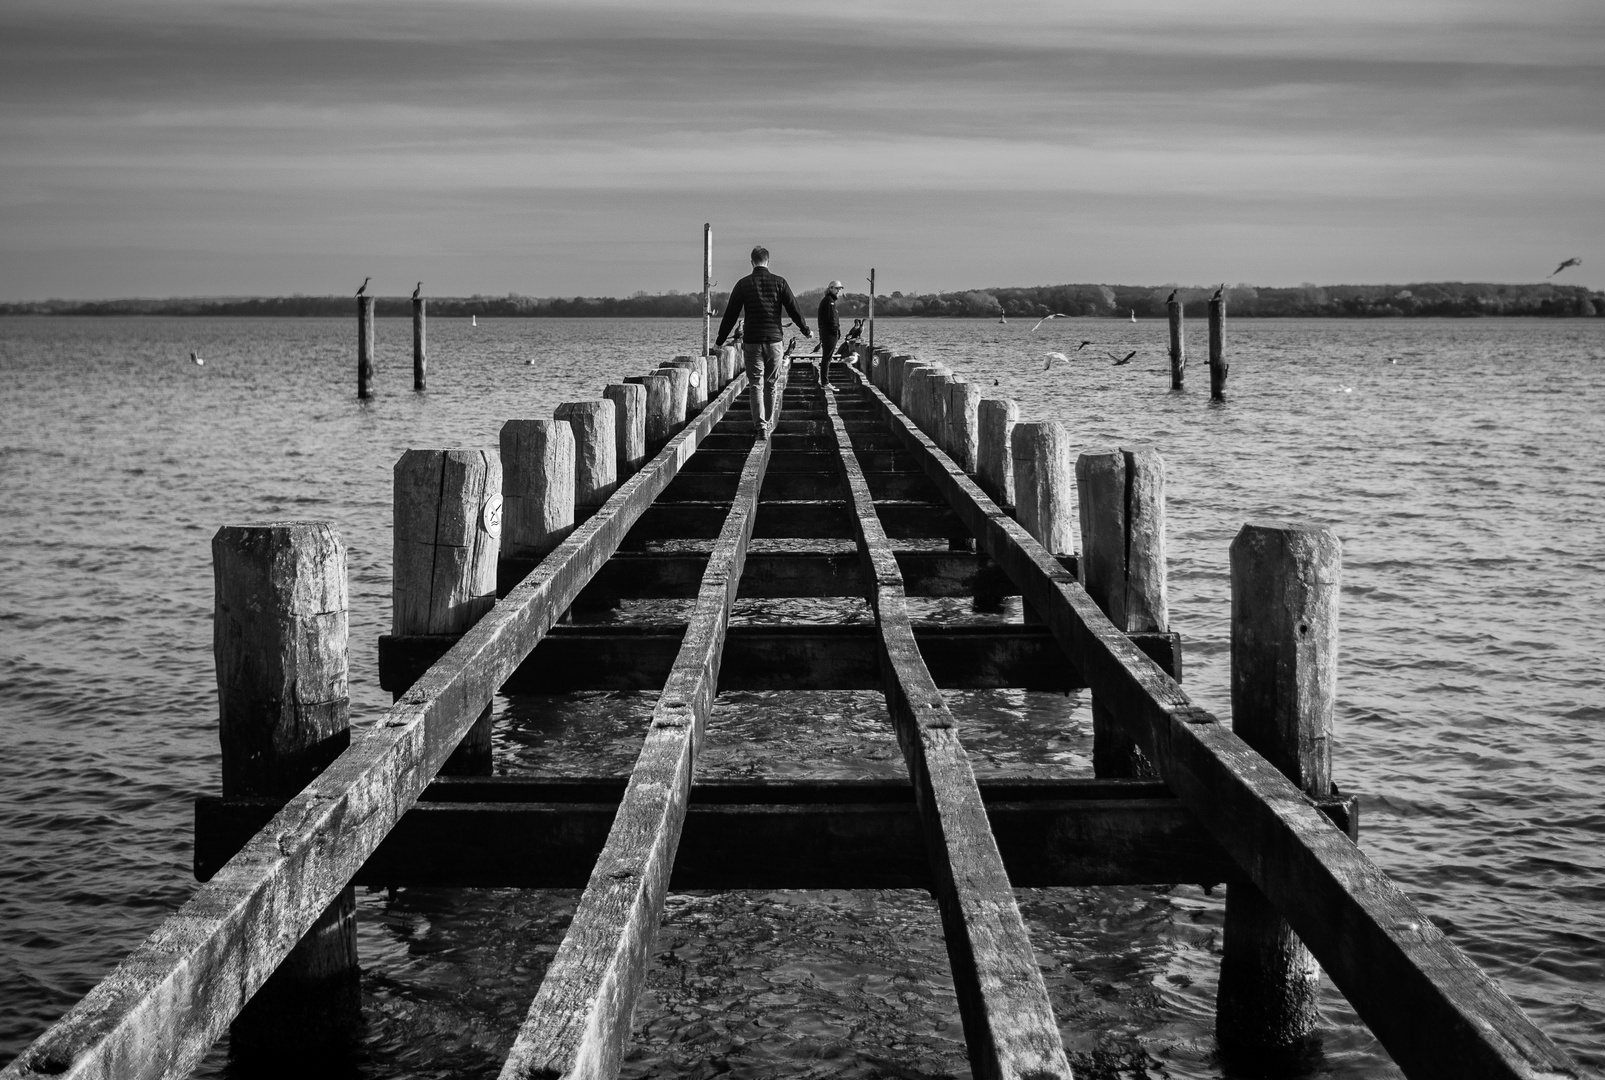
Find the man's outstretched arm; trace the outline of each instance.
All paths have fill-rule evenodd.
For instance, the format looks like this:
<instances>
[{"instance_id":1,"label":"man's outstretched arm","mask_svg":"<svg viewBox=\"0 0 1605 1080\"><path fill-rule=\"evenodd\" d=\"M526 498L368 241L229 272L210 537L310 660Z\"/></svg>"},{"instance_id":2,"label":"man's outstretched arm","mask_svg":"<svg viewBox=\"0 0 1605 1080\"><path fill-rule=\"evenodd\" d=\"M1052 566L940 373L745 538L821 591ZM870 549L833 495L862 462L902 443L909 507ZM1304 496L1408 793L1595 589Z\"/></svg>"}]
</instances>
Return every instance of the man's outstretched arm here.
<instances>
[{"instance_id":1,"label":"man's outstretched arm","mask_svg":"<svg viewBox=\"0 0 1605 1080\"><path fill-rule=\"evenodd\" d=\"M813 334L806 321L799 311L788 282L783 288L780 298L786 311L796 326L801 329L805 337L812 338Z\"/></svg>"},{"instance_id":2,"label":"man's outstretched arm","mask_svg":"<svg viewBox=\"0 0 1605 1080\"><path fill-rule=\"evenodd\" d=\"M715 347L722 347L732 330L744 307L745 292L743 286L745 278L732 289L720 324L715 343Z\"/></svg>"}]
</instances>

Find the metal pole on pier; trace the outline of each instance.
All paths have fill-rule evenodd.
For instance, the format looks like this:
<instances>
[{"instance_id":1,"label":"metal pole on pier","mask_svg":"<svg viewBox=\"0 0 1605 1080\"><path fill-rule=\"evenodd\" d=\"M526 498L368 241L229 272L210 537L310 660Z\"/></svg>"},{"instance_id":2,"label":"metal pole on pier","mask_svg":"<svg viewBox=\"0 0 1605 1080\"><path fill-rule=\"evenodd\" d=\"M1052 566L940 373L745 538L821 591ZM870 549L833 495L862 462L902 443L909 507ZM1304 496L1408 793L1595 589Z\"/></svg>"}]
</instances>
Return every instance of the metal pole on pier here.
<instances>
[{"instance_id":1,"label":"metal pole on pier","mask_svg":"<svg viewBox=\"0 0 1605 1080\"><path fill-rule=\"evenodd\" d=\"M869 296L867 317L868 333L868 343L872 356L874 349L874 317L875 281L875 269L871 267L869 277Z\"/></svg>"},{"instance_id":2,"label":"metal pole on pier","mask_svg":"<svg viewBox=\"0 0 1605 1080\"><path fill-rule=\"evenodd\" d=\"M709 355L711 344L711 324L712 268L713 263L711 223L705 223L704 231L702 321L702 347L699 355L705 358Z\"/></svg>"}]
</instances>

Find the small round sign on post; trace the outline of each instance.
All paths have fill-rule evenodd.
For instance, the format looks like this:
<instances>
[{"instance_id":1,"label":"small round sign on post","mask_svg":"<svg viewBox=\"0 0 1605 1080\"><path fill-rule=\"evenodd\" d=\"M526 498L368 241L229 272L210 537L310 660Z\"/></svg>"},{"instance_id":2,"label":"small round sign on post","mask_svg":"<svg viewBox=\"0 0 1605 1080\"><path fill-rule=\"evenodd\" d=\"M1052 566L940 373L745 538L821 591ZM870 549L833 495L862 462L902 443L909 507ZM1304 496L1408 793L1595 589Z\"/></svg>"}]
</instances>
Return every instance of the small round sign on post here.
<instances>
[{"instance_id":1,"label":"small round sign on post","mask_svg":"<svg viewBox=\"0 0 1605 1080\"><path fill-rule=\"evenodd\" d=\"M501 493L490 493L483 505L481 513L481 528L493 538L499 538L502 525L502 519L503 499Z\"/></svg>"}]
</instances>

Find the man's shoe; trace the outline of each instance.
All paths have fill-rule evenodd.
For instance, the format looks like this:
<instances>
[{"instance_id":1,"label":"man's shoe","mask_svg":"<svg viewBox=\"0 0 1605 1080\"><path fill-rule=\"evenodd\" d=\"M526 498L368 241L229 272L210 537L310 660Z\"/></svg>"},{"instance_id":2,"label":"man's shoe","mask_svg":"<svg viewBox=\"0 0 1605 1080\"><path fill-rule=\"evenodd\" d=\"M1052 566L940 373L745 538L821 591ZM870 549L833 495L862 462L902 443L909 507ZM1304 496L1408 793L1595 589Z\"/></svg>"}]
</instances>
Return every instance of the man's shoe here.
<instances>
[{"instance_id":1,"label":"man's shoe","mask_svg":"<svg viewBox=\"0 0 1605 1080\"><path fill-rule=\"evenodd\" d=\"M756 438L760 440L765 440L769 437L770 431L770 425L767 423L760 423L756 425Z\"/></svg>"}]
</instances>

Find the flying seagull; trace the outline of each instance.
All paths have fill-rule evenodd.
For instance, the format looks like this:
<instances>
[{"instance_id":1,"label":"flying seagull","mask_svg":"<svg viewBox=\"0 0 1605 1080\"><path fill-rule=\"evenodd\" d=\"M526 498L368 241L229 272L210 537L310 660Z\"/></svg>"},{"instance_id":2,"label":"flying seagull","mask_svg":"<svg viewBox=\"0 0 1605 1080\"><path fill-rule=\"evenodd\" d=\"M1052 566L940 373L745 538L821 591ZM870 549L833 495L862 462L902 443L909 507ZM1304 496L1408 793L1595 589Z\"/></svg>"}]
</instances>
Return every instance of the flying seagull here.
<instances>
[{"instance_id":1,"label":"flying seagull","mask_svg":"<svg viewBox=\"0 0 1605 1080\"><path fill-rule=\"evenodd\" d=\"M1047 354L1047 360L1042 370L1046 371L1050 370L1055 360L1063 361L1067 362L1067 358L1063 353L1055 352L1051 352Z\"/></svg>"},{"instance_id":2,"label":"flying seagull","mask_svg":"<svg viewBox=\"0 0 1605 1080\"><path fill-rule=\"evenodd\" d=\"M356 296L361 298L365 293L365 291L372 276L366 277L363 283L357 291Z\"/></svg>"},{"instance_id":3,"label":"flying seagull","mask_svg":"<svg viewBox=\"0 0 1605 1080\"><path fill-rule=\"evenodd\" d=\"M1036 323L1032 328L1033 333L1042 323L1053 319L1068 317L1069 316L1059 313L1054 313L1045 316Z\"/></svg>"},{"instance_id":4,"label":"flying seagull","mask_svg":"<svg viewBox=\"0 0 1605 1080\"><path fill-rule=\"evenodd\" d=\"M1580 266L1582 262L1581 258L1575 257L1566 259L1547 277L1552 277L1569 267L1576 266Z\"/></svg>"},{"instance_id":5,"label":"flying seagull","mask_svg":"<svg viewBox=\"0 0 1605 1080\"><path fill-rule=\"evenodd\" d=\"M420 298L422 281L419 281L412 295L412 299L416 300Z\"/></svg>"},{"instance_id":6,"label":"flying seagull","mask_svg":"<svg viewBox=\"0 0 1605 1080\"><path fill-rule=\"evenodd\" d=\"M1083 340L1078 345L1074 351L1080 351L1089 345L1093 344L1094 342L1090 340Z\"/></svg>"},{"instance_id":7,"label":"flying seagull","mask_svg":"<svg viewBox=\"0 0 1605 1080\"><path fill-rule=\"evenodd\" d=\"M1124 357L1120 359L1112 353L1105 354L1115 361L1113 366L1119 366L1127 364L1137 355L1137 351L1133 350Z\"/></svg>"}]
</instances>

